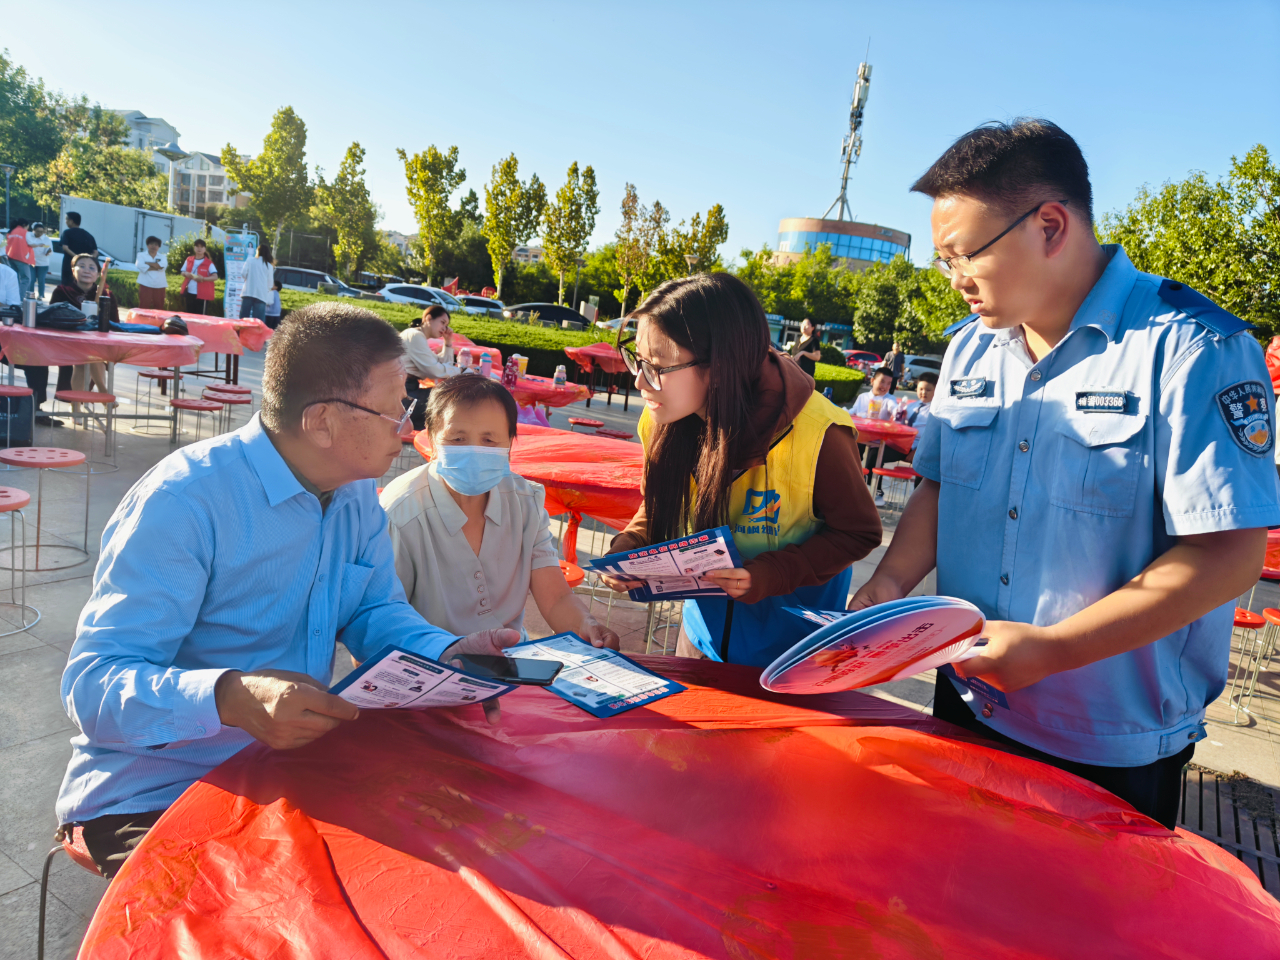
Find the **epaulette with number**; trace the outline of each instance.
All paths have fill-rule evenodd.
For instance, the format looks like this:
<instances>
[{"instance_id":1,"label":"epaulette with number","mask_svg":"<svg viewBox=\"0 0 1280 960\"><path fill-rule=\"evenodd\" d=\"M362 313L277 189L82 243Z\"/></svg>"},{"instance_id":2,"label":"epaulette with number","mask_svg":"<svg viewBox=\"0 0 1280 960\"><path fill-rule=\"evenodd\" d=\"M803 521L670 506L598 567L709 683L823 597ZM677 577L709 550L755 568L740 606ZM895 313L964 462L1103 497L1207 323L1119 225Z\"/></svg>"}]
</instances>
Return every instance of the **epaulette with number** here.
<instances>
[{"instance_id":1,"label":"epaulette with number","mask_svg":"<svg viewBox=\"0 0 1280 960\"><path fill-rule=\"evenodd\" d=\"M1224 339L1239 333L1254 326L1222 308L1200 293L1180 282L1164 279L1160 285L1158 296L1166 303L1200 323L1219 339Z\"/></svg>"}]
</instances>

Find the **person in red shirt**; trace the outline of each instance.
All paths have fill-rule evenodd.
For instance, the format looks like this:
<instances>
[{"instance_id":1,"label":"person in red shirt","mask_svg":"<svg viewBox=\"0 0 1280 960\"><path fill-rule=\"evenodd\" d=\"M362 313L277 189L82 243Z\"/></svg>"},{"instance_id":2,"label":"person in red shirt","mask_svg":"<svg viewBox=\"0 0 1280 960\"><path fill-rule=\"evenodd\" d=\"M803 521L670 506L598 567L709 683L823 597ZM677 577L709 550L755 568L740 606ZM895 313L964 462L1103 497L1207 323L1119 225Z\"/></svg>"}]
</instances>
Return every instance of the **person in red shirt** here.
<instances>
[{"instance_id":1,"label":"person in red shirt","mask_svg":"<svg viewBox=\"0 0 1280 960\"><path fill-rule=\"evenodd\" d=\"M19 217L12 221L6 240L5 255L18 276L20 295L24 300L31 289L34 278L35 255L27 240L27 229L29 222L26 218Z\"/></svg>"},{"instance_id":2,"label":"person in red shirt","mask_svg":"<svg viewBox=\"0 0 1280 960\"><path fill-rule=\"evenodd\" d=\"M184 279L183 296L186 313L206 314L209 302L215 298L215 281L218 275L217 269L207 251L204 239L196 239L193 245L193 254L186 258L182 273Z\"/></svg>"}]
</instances>

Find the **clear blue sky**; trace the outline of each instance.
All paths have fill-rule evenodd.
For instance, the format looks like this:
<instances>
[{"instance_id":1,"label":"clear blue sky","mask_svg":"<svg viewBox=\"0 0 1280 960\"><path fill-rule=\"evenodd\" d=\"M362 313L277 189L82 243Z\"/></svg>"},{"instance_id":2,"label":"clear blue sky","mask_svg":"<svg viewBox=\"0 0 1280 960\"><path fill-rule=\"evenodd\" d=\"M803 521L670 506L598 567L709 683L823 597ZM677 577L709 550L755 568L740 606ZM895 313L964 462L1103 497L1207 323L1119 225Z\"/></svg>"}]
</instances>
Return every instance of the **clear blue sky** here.
<instances>
[{"instance_id":1,"label":"clear blue sky","mask_svg":"<svg viewBox=\"0 0 1280 960\"><path fill-rule=\"evenodd\" d=\"M238 3L153 11L154 26L143 29L144 8L84 12L70 45L40 4L3 1L3 40L15 60L59 90L166 118L182 132L182 146L217 153L225 142L255 154L276 108L291 104L309 126L308 160L332 174L352 139L366 146L369 185L390 229L415 232L396 150L458 144L468 181L481 197L493 163L512 151L554 191L572 160L595 166L602 194L595 243L613 235L625 182L635 182L644 203L659 197L677 220L722 202L731 229L724 255L775 241L780 217L821 215L838 192L838 154L856 69L870 38L874 71L861 160L851 179L850 198L859 219L907 230L917 263L929 256L929 200L906 193L909 184L955 137L982 121L1028 114L1052 118L1078 139L1091 166L1098 213L1126 206L1138 189L1202 170L1216 178L1256 142L1280 154L1280 2L1195 2L902 2L503 3L485 2ZM254 50L263 66L239 66L223 54Z\"/></svg>"}]
</instances>

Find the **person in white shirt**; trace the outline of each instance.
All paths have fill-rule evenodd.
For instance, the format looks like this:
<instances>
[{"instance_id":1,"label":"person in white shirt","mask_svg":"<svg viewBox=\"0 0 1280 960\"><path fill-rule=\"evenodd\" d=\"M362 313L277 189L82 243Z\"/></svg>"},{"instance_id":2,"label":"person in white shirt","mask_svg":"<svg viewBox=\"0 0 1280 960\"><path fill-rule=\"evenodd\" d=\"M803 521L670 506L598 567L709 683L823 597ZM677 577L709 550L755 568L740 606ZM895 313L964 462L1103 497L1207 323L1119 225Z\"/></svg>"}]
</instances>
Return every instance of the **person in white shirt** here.
<instances>
[{"instance_id":1,"label":"person in white shirt","mask_svg":"<svg viewBox=\"0 0 1280 960\"><path fill-rule=\"evenodd\" d=\"M889 392L893 382L893 374L889 368L881 367L873 372L870 391L859 394L849 411L852 416L868 419L894 420L899 410L899 401Z\"/></svg>"},{"instance_id":2,"label":"person in white shirt","mask_svg":"<svg viewBox=\"0 0 1280 960\"><path fill-rule=\"evenodd\" d=\"M159 252L163 242L157 237L149 236L145 240L146 249L138 253L135 262L138 272L137 282L139 309L164 310L166 305L167 283L165 272L168 259Z\"/></svg>"},{"instance_id":3,"label":"person in white shirt","mask_svg":"<svg viewBox=\"0 0 1280 960\"><path fill-rule=\"evenodd\" d=\"M252 317L266 323L268 301L272 300L272 293L275 281L272 251L269 243L263 242L258 246L257 256L247 262L243 274L243 284L239 315L241 319Z\"/></svg>"},{"instance_id":4,"label":"person in white shirt","mask_svg":"<svg viewBox=\"0 0 1280 960\"><path fill-rule=\"evenodd\" d=\"M542 487L510 472L510 449L517 430L517 406L510 392L497 381L472 375L445 380L433 390L425 417L434 452L431 462L391 481L379 497L387 515L396 571L409 603L431 624L450 632L474 623L476 630L502 626L526 634L523 621L526 602L531 592L541 615L555 633L571 631L597 647L619 648L619 635L596 620L569 587L559 565Z\"/></svg>"},{"instance_id":5,"label":"person in white shirt","mask_svg":"<svg viewBox=\"0 0 1280 960\"><path fill-rule=\"evenodd\" d=\"M407 404L412 400L418 401L412 416L414 430L424 429L426 409L431 389L421 387L419 382L423 377L438 380L457 375L460 371L455 362L453 347L454 332L451 327L449 314L442 306L434 305L425 310L421 318L400 334L407 348L405 356ZM439 354L429 344L429 339L443 339L443 345Z\"/></svg>"},{"instance_id":6,"label":"person in white shirt","mask_svg":"<svg viewBox=\"0 0 1280 960\"><path fill-rule=\"evenodd\" d=\"M21 296L17 273L6 264L0 262L0 305L21 305Z\"/></svg>"},{"instance_id":7,"label":"person in white shirt","mask_svg":"<svg viewBox=\"0 0 1280 960\"><path fill-rule=\"evenodd\" d=\"M52 251L52 242L45 234L45 226L41 223L37 222L32 224L28 236L28 243L35 257L33 288L37 290L39 298L43 300L45 296L45 281L49 268L49 257Z\"/></svg>"}]
</instances>

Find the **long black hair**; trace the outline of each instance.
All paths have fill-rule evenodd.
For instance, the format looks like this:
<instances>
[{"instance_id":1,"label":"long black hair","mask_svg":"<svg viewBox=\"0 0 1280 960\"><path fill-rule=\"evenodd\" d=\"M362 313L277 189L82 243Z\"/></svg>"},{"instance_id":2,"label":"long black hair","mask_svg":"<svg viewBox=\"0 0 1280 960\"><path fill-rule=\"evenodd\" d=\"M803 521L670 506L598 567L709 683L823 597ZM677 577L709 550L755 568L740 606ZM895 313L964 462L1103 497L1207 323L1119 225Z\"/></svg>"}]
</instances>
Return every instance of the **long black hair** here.
<instances>
[{"instance_id":1,"label":"long black hair","mask_svg":"<svg viewBox=\"0 0 1280 960\"><path fill-rule=\"evenodd\" d=\"M769 352L769 330L766 316L752 289L729 273L709 273L671 280L657 287L630 315L653 323L662 334L692 353L697 360L710 366L704 419L695 413L671 424L655 424L644 467L645 505L651 543L671 539L689 532L727 523L730 490L735 471L760 443L751 426L757 412L756 384Z\"/></svg>"}]
</instances>

